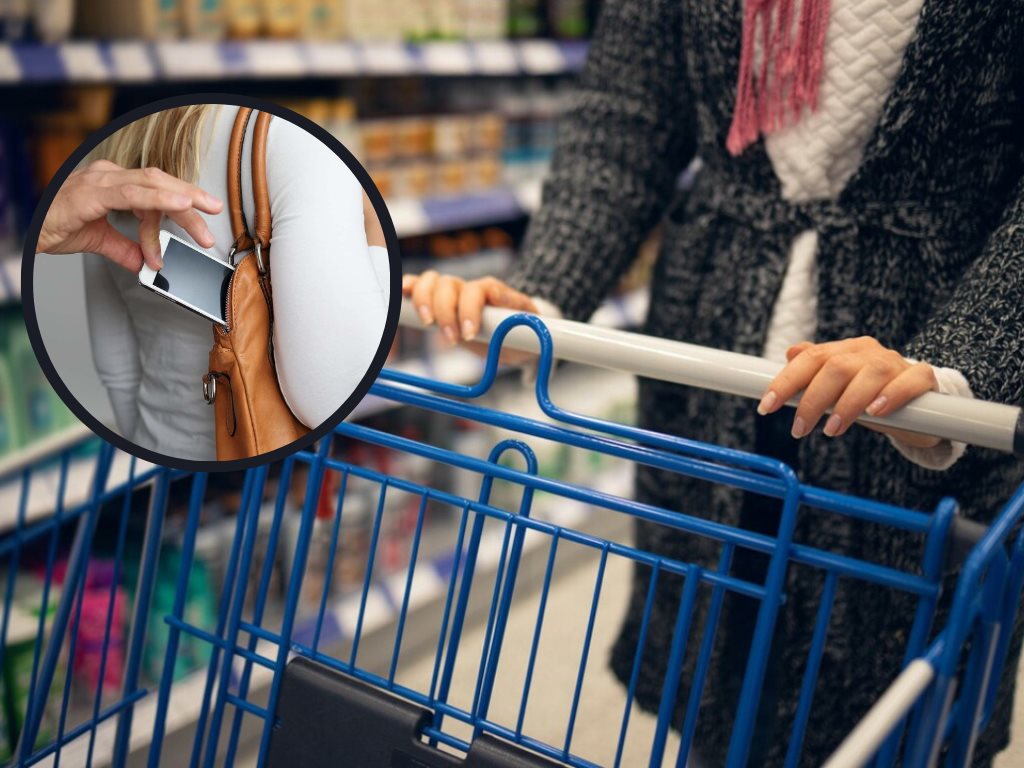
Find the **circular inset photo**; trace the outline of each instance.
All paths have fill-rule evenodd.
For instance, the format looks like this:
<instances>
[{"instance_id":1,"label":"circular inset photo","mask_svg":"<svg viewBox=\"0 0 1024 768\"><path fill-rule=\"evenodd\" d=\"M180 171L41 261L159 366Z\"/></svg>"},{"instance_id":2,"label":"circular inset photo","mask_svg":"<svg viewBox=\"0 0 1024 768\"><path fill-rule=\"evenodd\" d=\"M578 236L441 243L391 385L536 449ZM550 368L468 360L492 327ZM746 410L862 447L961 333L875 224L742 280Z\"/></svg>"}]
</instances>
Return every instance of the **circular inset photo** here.
<instances>
[{"instance_id":1,"label":"circular inset photo","mask_svg":"<svg viewBox=\"0 0 1024 768\"><path fill-rule=\"evenodd\" d=\"M105 438L141 458L176 467L209 470L237 469L277 459L304 447L337 425L366 393L383 365L397 328L401 277L396 234L382 199L364 169L341 144L309 120L276 105L233 96L209 95L166 100L126 114L87 140L65 164L45 192L27 240L23 272L26 323L38 358L53 386L78 417Z\"/></svg>"}]
</instances>

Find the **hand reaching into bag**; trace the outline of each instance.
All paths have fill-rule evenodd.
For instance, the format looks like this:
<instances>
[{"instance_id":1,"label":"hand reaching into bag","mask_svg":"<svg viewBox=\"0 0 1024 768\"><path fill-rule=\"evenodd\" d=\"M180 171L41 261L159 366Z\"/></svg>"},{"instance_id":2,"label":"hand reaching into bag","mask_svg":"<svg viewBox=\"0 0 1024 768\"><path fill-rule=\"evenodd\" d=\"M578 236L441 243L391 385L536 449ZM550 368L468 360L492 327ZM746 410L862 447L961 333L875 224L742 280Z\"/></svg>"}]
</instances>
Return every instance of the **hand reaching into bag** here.
<instances>
[{"instance_id":1,"label":"hand reaching into bag","mask_svg":"<svg viewBox=\"0 0 1024 768\"><path fill-rule=\"evenodd\" d=\"M180 226L202 247L214 246L214 238L199 213L217 214L223 209L223 202L198 187L155 168L127 169L107 160L98 160L70 175L58 191L46 213L36 246L36 252L59 254L86 252L97 253L132 271L138 272L144 263L154 269L162 267L159 240L160 224L164 215ZM106 216L115 211L132 211L140 221L137 243L122 234L109 223Z\"/></svg>"}]
</instances>

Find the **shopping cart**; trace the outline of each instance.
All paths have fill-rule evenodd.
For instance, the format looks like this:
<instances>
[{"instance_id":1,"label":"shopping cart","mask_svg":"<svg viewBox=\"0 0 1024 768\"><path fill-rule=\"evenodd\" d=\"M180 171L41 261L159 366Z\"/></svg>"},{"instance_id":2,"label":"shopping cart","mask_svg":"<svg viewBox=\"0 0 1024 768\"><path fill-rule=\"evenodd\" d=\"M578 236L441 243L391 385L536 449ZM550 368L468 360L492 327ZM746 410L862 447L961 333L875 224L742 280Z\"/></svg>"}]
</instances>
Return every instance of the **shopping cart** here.
<instances>
[{"instance_id":1,"label":"shopping cart","mask_svg":"<svg viewBox=\"0 0 1024 768\"><path fill-rule=\"evenodd\" d=\"M991 711L1024 581L1024 490L1018 491L986 530L959 517L951 500L926 513L805 486L784 463L570 411L556 404L549 380L556 348L559 356L755 397L775 368L762 361L585 326L487 310L483 331L492 340L479 382L465 386L386 369L372 390L374 398L404 404L430 423L455 423L450 447L386 424L344 423L312 449L236 477L187 473L148 464L84 437L0 479L3 612L0 621L5 747L19 765L232 765L253 755L262 766L500 766L685 765L701 716L700 702L722 601L730 593L757 600L756 623L728 754L728 766L746 765L788 568L796 564L819 571L825 580L796 715L787 737L789 766L799 761L838 582L848 579L904 592L916 605L902 669L892 669L893 683L828 764L932 766L942 753L950 766L966 763ZM642 504L609 479L638 463L781 500L779 535L771 537ZM924 544L920 567L906 572L800 544L793 536L800 507L866 520L919 537ZM595 702L586 692L604 666L595 639L620 616L601 599L623 564L652 574L633 674L619 700ZM927 395L897 418L898 425L1009 450L1020 437L1018 409L961 401ZM653 595L660 578L679 583L679 605L657 719L641 736L634 702ZM721 544L717 569L643 552L632 545L621 521L646 520ZM504 345L539 350L535 416L513 415L486 400L500 385L498 351ZM767 554L765 582L747 582L729 571L738 547ZM945 626L931 631L950 558L963 561ZM681 729L670 729L689 643L698 649ZM585 576L586 589L555 609L556 583L568 567ZM584 483L562 472L568 451L589 469ZM695 605L711 601L703 627L694 622ZM549 705L557 693L565 698L557 718ZM527 630L508 635L525 614ZM607 748L594 755L594 736ZM416 324L406 306L402 323Z\"/></svg>"}]
</instances>

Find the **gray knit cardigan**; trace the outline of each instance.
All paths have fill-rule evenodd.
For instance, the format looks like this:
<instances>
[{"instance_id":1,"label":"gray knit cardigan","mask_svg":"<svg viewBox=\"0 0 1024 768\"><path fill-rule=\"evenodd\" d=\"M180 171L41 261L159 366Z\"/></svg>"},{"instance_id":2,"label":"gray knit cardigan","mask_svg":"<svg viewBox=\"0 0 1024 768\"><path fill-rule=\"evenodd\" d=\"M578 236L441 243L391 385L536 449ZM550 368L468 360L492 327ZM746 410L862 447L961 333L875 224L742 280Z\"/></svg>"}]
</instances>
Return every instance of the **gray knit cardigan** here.
<instances>
[{"instance_id":1,"label":"gray knit cardigan","mask_svg":"<svg viewBox=\"0 0 1024 768\"><path fill-rule=\"evenodd\" d=\"M818 231L819 296L817 330L820 341L868 334L911 357L962 371L977 398L1024 405L1024 4L1013 0L927 0L895 83L857 172L837 200L807 204L786 203L761 142L734 158L724 150L734 99L742 17L741 0L607 0L574 101L559 128L553 167L511 283L551 301L573 319L587 319L629 265L643 236L662 218L665 224L644 333L759 355L794 236L810 226ZM930 471L904 460L882 435L857 428L835 441L816 433L801 441L797 471L807 483L928 511L953 494L967 516L987 521L1024 478L1024 465L1013 457L973 448L947 472ZM800 764L818 766L884 689L900 664L913 609L909 599L894 592L842 579ZM750 401L642 379L638 419L644 427L737 448L752 449L756 414ZM776 691L766 751L750 764L781 765L822 583L821 573L793 568L774 646ZM805 513L796 533L799 541L910 569L920 560L920 542L873 525ZM730 609L725 607L697 731L698 749L710 766L723 763L735 710L742 659L730 658ZM736 524L742 500L736 492L650 468L640 468L635 494L646 502ZM680 591L678 582L663 579L657 597L639 678L638 702L656 710ZM637 532L639 545L671 557L715 568L719 546L642 523ZM985 765L1006 744L1020 634L1018 630L993 720L977 746L975 765ZM636 572L631 607L610 663L628 681L647 587L647 572ZM698 154L705 164L691 193L675 191L679 172ZM684 707L696 645L691 641L678 699ZM693 631L701 631L706 604L695 613Z\"/></svg>"}]
</instances>

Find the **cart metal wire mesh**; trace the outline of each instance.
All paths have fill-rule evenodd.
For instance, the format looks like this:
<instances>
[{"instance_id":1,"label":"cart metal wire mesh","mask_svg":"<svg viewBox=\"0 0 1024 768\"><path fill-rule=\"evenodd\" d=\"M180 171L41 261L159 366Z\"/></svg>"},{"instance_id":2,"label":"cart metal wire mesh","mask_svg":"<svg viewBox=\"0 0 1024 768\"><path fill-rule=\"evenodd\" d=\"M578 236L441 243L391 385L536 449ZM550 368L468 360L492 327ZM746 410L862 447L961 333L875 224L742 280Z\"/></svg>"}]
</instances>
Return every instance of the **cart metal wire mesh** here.
<instances>
[{"instance_id":1,"label":"cart metal wire mesh","mask_svg":"<svg viewBox=\"0 0 1024 768\"><path fill-rule=\"evenodd\" d=\"M3 600L0 665L4 672L5 758L17 765L231 765L253 746L258 764L384 766L685 765L702 717L700 702L723 599L733 593L758 601L752 651L742 664L742 687L727 760L730 767L746 766L788 568L798 565L821 572L824 584L794 723L786 738L788 765L798 765L838 583L849 579L911 595L916 607L902 667L891 670L894 684L833 759L833 765L965 763L988 719L1007 652L1024 578L1024 491L1018 491L965 556L945 626L933 627L945 569L962 527L951 500L928 512L903 509L803 485L791 469L778 461L571 412L551 401L552 345L543 321L517 314L497 327L480 382L467 387L385 370L371 392L440 419L488 425L495 440L477 455L374 426L345 422L312 449L230 479L148 465L97 441L83 440L0 480L5 530L0 541ZM781 500L779 534L771 537L640 503L603 479L639 463ZM905 531L923 541L921 563L905 572L794 541L798 515L811 508ZM609 578L627 578L631 567L650 571L650 586L631 680L614 702L588 696L590 679L607 665L594 640L619 620L621 609L601 602ZM679 604L654 730L638 733L635 696L655 586L669 577L679 584ZM481 404L497 378L499 346L515 326L527 326L540 339L536 418L508 413ZM719 543L721 559L713 569L636 549L624 522L646 520ZM221 538L222 583L197 580L199 551L214 506L224 507L229 497L228 533ZM598 467L588 485L547 476L532 445L562 445ZM552 610L552 586L568 568L585 569L588 586L567 609ZM769 560L764 582L745 581L730 572L737 548L763 552ZM696 649L691 687L680 691L679 681L689 645ZM603 749L578 748L581 733L600 729ZM560 716L537 716L534 707L561 696ZM515 612L528 616L527 630L508 635ZM686 712L677 733L669 726L679 706ZM693 619L700 600L709 605L704 622Z\"/></svg>"}]
</instances>

